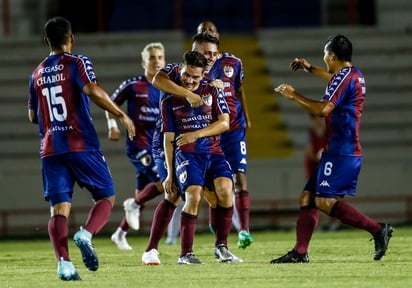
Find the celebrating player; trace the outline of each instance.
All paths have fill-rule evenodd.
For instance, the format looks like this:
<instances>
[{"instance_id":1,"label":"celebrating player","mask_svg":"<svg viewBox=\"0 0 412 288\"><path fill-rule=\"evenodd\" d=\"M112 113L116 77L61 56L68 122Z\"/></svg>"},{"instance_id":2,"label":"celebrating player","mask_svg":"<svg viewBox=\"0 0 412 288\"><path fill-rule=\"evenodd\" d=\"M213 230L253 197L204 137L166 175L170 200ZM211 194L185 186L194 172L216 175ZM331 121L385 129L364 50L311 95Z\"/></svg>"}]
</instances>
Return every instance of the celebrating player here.
<instances>
[{"instance_id":1,"label":"celebrating player","mask_svg":"<svg viewBox=\"0 0 412 288\"><path fill-rule=\"evenodd\" d=\"M71 208L73 189L76 182L90 191L94 201L85 225L74 236L74 242L80 249L85 266L92 271L98 270L98 259L92 245L92 237L101 230L109 218L115 198L115 194L112 178L101 151L96 131L91 120L90 109L90 99L101 108L108 111L118 118L126 128L131 140L135 135L135 128L131 119L111 100L109 95L97 84L97 79L89 57L71 54L74 39L70 22L62 17L56 17L47 21L44 28L45 32L45 40L51 52L37 67L31 75L29 85L28 116L30 121L39 125L39 131L41 140L40 149L45 200L49 202L51 207L51 217L48 224L49 237L54 249L58 264L57 276L63 280L80 280L79 274L70 259L68 245L68 219Z\"/></svg>"},{"instance_id":2,"label":"celebrating player","mask_svg":"<svg viewBox=\"0 0 412 288\"><path fill-rule=\"evenodd\" d=\"M373 237L375 244L374 260L380 260L385 254L394 229L388 224L381 224L368 217L347 203L338 199L347 195L355 195L357 181L362 162L362 150L359 140L359 131L361 114L363 109L366 89L365 80L359 69L352 65L352 44L344 35L337 35L329 38L324 47L324 55L323 59L326 65L325 69L312 65L303 58L295 59L291 64L291 70L302 69L329 80L325 93L320 101L311 100L301 95L290 84L282 84L275 88L276 92L295 102L304 109L317 116L325 117L326 125L326 143L318 166L313 173L305 186L300 198L300 210L297 221L296 234L297 238L294 248L285 255L271 261L270 264L287 263L306 263L310 261L307 253L309 243L319 218L318 210L351 226L368 231Z\"/></svg>"},{"instance_id":3,"label":"celebrating player","mask_svg":"<svg viewBox=\"0 0 412 288\"><path fill-rule=\"evenodd\" d=\"M164 146L168 175L164 183L166 194L174 191L173 185L177 182L185 202L181 215L181 252L178 264L203 264L193 253L193 242L197 220L199 205L203 195L204 186L213 181L214 190L217 196L217 204L221 212L219 224L226 229L216 229L219 231L217 247L221 262L227 262L232 260L232 255L228 253L227 242L233 212L232 195L232 172L229 165L226 161L219 143L219 134L229 128L229 111L221 90L211 86L206 81L202 82L204 70L207 65L207 59L201 54L195 51L185 52L183 57L184 61L180 73L181 86L198 93L206 104L198 108L192 108L184 99L171 95L162 101L162 130L164 134Z\"/></svg>"},{"instance_id":4,"label":"celebrating player","mask_svg":"<svg viewBox=\"0 0 412 288\"><path fill-rule=\"evenodd\" d=\"M144 76L139 76L133 77L123 82L120 86L112 95L112 100L120 106L126 101L128 114L134 121L136 129L136 137L132 140L128 139L126 145L126 149L129 160L135 168L136 172L136 184L135 197L125 200L123 204L125 211L125 215L116 231L112 234L111 239L117 246L120 250L131 250L132 248L127 241L126 236L129 226L138 231L140 225L139 221L141 212L146 202L163 193L163 188L159 179L157 168L153 160L152 153L152 141L156 123L160 115L159 101L161 92L151 84L153 77L157 71L164 67L165 63L165 50L162 43L148 43L141 52L141 64L144 70ZM120 131L117 126L116 120L107 112L109 133L109 139L116 141L120 139Z\"/></svg>"},{"instance_id":5,"label":"celebrating player","mask_svg":"<svg viewBox=\"0 0 412 288\"><path fill-rule=\"evenodd\" d=\"M244 249L254 242L254 239L249 232L249 219L250 199L247 184L247 178L246 174L247 166L247 153L246 128L251 128L251 123L248 111L245 92L243 86L244 71L242 62L239 58L232 54L226 52L219 54L218 58L208 72L207 77L211 80L219 79L224 83L224 97L229 106L230 112L230 130L221 135L221 144L226 157L235 175L235 209L237 216L234 220L235 227L239 229L238 238L238 247ZM219 34L214 23L210 21L203 21L198 25L197 32L209 34L219 39ZM210 209L210 222L213 230L215 223L213 206Z\"/></svg>"}]
</instances>

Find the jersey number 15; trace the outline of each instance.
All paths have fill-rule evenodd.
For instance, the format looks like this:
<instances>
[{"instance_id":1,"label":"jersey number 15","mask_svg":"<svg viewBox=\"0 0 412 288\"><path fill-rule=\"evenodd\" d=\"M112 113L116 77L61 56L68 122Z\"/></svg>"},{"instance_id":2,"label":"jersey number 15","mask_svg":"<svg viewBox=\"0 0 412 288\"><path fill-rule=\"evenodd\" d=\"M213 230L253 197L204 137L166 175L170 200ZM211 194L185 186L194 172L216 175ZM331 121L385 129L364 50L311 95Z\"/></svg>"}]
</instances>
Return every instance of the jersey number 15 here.
<instances>
[{"instance_id":1,"label":"jersey number 15","mask_svg":"<svg viewBox=\"0 0 412 288\"><path fill-rule=\"evenodd\" d=\"M50 119L53 123L54 120L59 121L65 121L65 120L67 116L67 108L64 99L61 95L62 91L62 87L61 85L57 85L49 88L43 88L42 91L42 95L46 97L49 111Z\"/></svg>"}]
</instances>

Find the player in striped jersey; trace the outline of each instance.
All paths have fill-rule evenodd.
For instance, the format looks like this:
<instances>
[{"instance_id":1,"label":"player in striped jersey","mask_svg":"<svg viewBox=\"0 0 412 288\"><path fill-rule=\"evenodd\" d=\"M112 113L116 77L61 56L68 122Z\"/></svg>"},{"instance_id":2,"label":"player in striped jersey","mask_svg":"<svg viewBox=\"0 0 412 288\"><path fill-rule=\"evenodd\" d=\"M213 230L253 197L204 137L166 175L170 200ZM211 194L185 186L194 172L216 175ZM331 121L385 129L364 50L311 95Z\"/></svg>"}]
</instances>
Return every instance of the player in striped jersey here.
<instances>
[{"instance_id":1,"label":"player in striped jersey","mask_svg":"<svg viewBox=\"0 0 412 288\"><path fill-rule=\"evenodd\" d=\"M243 86L244 71L242 60L229 52L220 53L213 65L207 73L207 77L211 80L219 79L223 82L225 99L229 106L230 110L230 130L221 135L221 143L226 157L232 168L235 178L235 191L234 195L235 201L235 211L233 223L238 231L238 247L244 249L255 241L249 231L249 218L250 200L247 183L247 152L246 129L251 128L251 123L248 111L245 92ZM210 21L202 21L197 28L198 35L205 33L213 36L219 39L220 35L215 24ZM214 225L214 208L210 207L210 222L212 230Z\"/></svg>"},{"instance_id":2,"label":"player in striped jersey","mask_svg":"<svg viewBox=\"0 0 412 288\"><path fill-rule=\"evenodd\" d=\"M28 114L29 120L39 125L40 143L40 151L44 189L44 199L50 203L51 217L48 224L49 235L58 263L58 277L63 280L80 280L77 270L70 259L68 245L68 219L71 207L73 190L75 183L89 190L95 202L90 211L86 223L74 236L74 242L80 249L85 266L92 271L98 270L98 259L92 245L92 237L101 230L109 218L115 198L115 193L111 175L102 153L97 135L90 115L90 99L101 108L108 111L117 117L126 128L131 140L135 135L135 128L132 120L111 100L109 95L98 84L92 63L88 57L71 53L74 40L70 22L62 17L56 17L47 21L45 25L45 41L50 49L50 54L39 64L30 77L29 85Z\"/></svg>"},{"instance_id":3,"label":"player in striped jersey","mask_svg":"<svg viewBox=\"0 0 412 288\"><path fill-rule=\"evenodd\" d=\"M313 173L305 186L300 198L300 211L298 217L296 231L297 238L294 248L285 255L272 260L270 264L287 263L306 263L310 261L307 253L310 240L319 219L318 210L339 220L343 223L369 232L373 237L375 244L374 260L380 260L385 254L394 229L388 224L382 224L370 218L346 202L338 200L347 195L355 196L357 181L362 162L362 150L359 138L359 129L366 91L365 80L359 69L352 65L352 44L344 35L337 35L329 38L324 47L324 55L323 59L326 65L326 69L312 65L303 58L295 59L291 64L291 70L303 69L307 72L311 72L329 81L324 95L320 101L311 100L301 95L290 84L282 84L275 88L276 92L295 102L304 109L317 116L325 117L326 124L325 145L318 167Z\"/></svg>"},{"instance_id":4,"label":"player in striped jersey","mask_svg":"<svg viewBox=\"0 0 412 288\"><path fill-rule=\"evenodd\" d=\"M221 90L202 80L204 70L207 65L207 60L201 53L194 51L184 53L184 60L180 73L181 85L187 89L194 91L201 96L205 104L197 108L193 108L182 98L171 95L162 101L162 131L164 135L164 146L168 175L164 184L166 193L174 191L173 185L178 184L181 195L185 202L181 215L181 252L178 264L203 264L193 253L193 242L199 205L203 195L203 187L213 183L220 213L219 225L223 225L226 229L218 229L217 242L221 262L228 262L232 260L232 255L228 252L227 239L230 229L233 212L232 193L232 172L225 158L219 142L221 133L229 128L229 111Z\"/></svg>"},{"instance_id":5,"label":"player in striped jersey","mask_svg":"<svg viewBox=\"0 0 412 288\"><path fill-rule=\"evenodd\" d=\"M166 227L170 220L178 202L179 195L176 188L173 193L165 193L165 199L157 206L153 220L148 246L142 256L142 263L148 265L159 265L160 263L157 250L160 239L164 233ZM171 88L175 85L181 88L183 87L177 84L181 84L181 76L182 64L173 63L165 66L155 77L154 85L162 90L164 89L171 94L174 90L177 93L182 90ZM224 244L218 252L225 252L224 255L221 253L217 255L217 260L220 261L242 262L242 260L230 253L230 252ZM216 246L224 243L221 243L221 238L226 239L224 235L228 234L230 230L230 220L225 227L219 227L219 237L216 237ZM208 202L216 206L216 193L208 191L210 192L205 192ZM218 209L223 218L226 209ZM217 51L217 46L215 42L213 50ZM178 96L182 96L187 93L182 93ZM227 206L229 204L225 203L223 204ZM169 97L165 93L165 97ZM164 178L168 175L166 174Z\"/></svg>"},{"instance_id":6,"label":"player in striped jersey","mask_svg":"<svg viewBox=\"0 0 412 288\"><path fill-rule=\"evenodd\" d=\"M164 67L165 63L165 49L161 42L147 44L143 49L141 53L141 64L144 70L144 75L133 77L124 81L112 95L112 100L120 106L127 101L127 113L134 121L136 129L136 136L134 140L127 139L126 146L126 154L136 171L136 184L135 197L126 199L123 204L126 215L122 220L119 226L110 238L117 246L120 250L130 250L133 248L127 243L126 235L130 227L136 230L139 230L139 218L145 203L157 196L163 193L163 188L159 178L157 167L153 161L152 150L152 143L156 122L160 116L160 91L151 84L153 77L157 71ZM107 112L108 119L109 139L116 141L120 139L120 132L112 115Z\"/></svg>"}]
</instances>

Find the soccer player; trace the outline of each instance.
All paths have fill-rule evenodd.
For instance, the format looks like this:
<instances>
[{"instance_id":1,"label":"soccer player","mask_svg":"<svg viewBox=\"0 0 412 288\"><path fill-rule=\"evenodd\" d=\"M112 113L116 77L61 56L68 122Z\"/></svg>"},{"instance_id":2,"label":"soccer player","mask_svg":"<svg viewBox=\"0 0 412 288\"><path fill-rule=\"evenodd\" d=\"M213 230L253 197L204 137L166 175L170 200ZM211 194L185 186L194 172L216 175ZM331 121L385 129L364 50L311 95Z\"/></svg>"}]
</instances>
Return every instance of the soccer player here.
<instances>
[{"instance_id":1,"label":"soccer player","mask_svg":"<svg viewBox=\"0 0 412 288\"><path fill-rule=\"evenodd\" d=\"M319 218L318 210L341 221L341 222L366 231L372 234L375 244L374 260L379 260L385 255L393 230L392 225L379 223L365 215L347 203L338 199L347 195L355 196L356 190L356 185L362 162L362 150L359 140L359 129L366 91L365 80L359 69L352 65L352 44L343 34L329 37L324 47L324 54L323 59L326 65L326 69L312 65L303 58L296 59L290 64L293 71L300 69L313 73L329 81L324 95L320 101L311 100L301 95L290 84L282 84L275 88L276 92L297 103L300 107L317 116L325 117L326 125L326 143L318 166L305 186L300 198L300 211L298 217L296 231L296 242L294 248L285 255L271 261L270 264L287 263L309 263L309 258L307 254L309 243Z\"/></svg>"},{"instance_id":2,"label":"soccer player","mask_svg":"<svg viewBox=\"0 0 412 288\"><path fill-rule=\"evenodd\" d=\"M217 229L217 248L220 262L231 262L232 256L227 249L227 238L230 231L231 221L233 214L232 191L233 187L232 172L228 163L225 158L219 142L219 134L229 128L229 111L221 90L202 80L204 71L208 64L207 60L201 53L194 51L184 53L180 76L181 85L185 88L194 91L201 96L205 104L197 108L193 108L182 98L171 95L162 101L162 131L164 135L164 148L168 173L164 183L166 194L175 191L174 185L177 184L185 203L181 215L181 252L178 264L203 264L193 253L193 242L197 220L199 205L203 195L204 186L212 182L217 198L217 209L220 215L218 224L224 229Z\"/></svg>"},{"instance_id":3,"label":"soccer player","mask_svg":"<svg viewBox=\"0 0 412 288\"><path fill-rule=\"evenodd\" d=\"M177 187L175 187L174 193L164 193L164 198L157 206L154 213L148 244L142 256L142 264L147 265L161 265L159 257L158 247L160 240L164 234L176 208L179 204L181 200ZM173 63L168 65L155 74L152 82L155 87L166 93L172 93L176 97L181 97L187 101L194 108L199 107L204 104L202 98L197 94L181 86L179 78L180 64ZM153 158L156 165L161 184L167 178L167 172L165 166L165 154L163 148L163 134L161 131L162 120L159 116L153 136L152 148ZM174 74L173 79L176 81L171 81L168 74L171 70ZM163 92L161 100L166 96ZM211 196L217 197L209 193ZM175 215L181 215L177 213Z\"/></svg>"},{"instance_id":4,"label":"soccer player","mask_svg":"<svg viewBox=\"0 0 412 288\"><path fill-rule=\"evenodd\" d=\"M199 24L196 30L198 34L199 33L206 33L215 37L220 40L220 36L218 32L217 27L212 21L208 20L205 20L200 23Z\"/></svg>"},{"instance_id":5,"label":"soccer player","mask_svg":"<svg viewBox=\"0 0 412 288\"><path fill-rule=\"evenodd\" d=\"M178 189L176 187L173 193L165 193L165 198L157 207L153 219L151 232L148 245L142 256L142 263L146 265L160 265L158 246L159 242L164 233L166 228L172 217L174 211L180 200ZM181 90L183 87L175 83L181 83L181 68L182 64L172 63L167 65L156 74L153 81L154 86L167 93L172 94L176 97L180 93L179 97L188 94ZM205 70L213 64L217 54L218 46L218 40L212 36L208 41L202 42L202 50L209 51L207 58L215 58L209 59ZM208 201L209 205L216 207L217 203L216 194L206 189L204 193L204 197ZM156 157L159 161L158 167L161 180L163 182L167 175L167 171L159 168L165 166L160 164L165 160L164 158ZM215 255L218 261L227 261L228 257L220 257L223 255L215 248ZM225 254L230 254L231 258L230 262L243 262L243 260L237 257L227 250ZM230 224L228 227L222 226L217 227L223 231L218 233L220 235L230 231ZM154 149L159 156L164 156L163 149ZM215 247L219 245L221 240L216 235ZM157 137L162 139L162 133L155 133ZM159 143L159 141L154 142Z\"/></svg>"},{"instance_id":6,"label":"soccer player","mask_svg":"<svg viewBox=\"0 0 412 288\"><path fill-rule=\"evenodd\" d=\"M101 108L108 111L117 117L126 128L131 140L135 135L135 128L131 119L111 100L109 95L98 84L92 63L88 57L71 53L74 40L70 22L62 17L56 17L47 21L44 27L45 37L44 39L50 50L50 54L40 63L31 75L29 83L28 118L33 123L38 124L41 141L40 146L40 151L44 189L44 199L50 203L51 217L48 224L48 232L58 263L57 276L63 280L81 280L77 271L70 259L68 245L68 219L71 208L73 189L76 182L82 187L88 189L94 201L86 222L74 236L74 241L81 251L83 262L89 270L94 271L98 270L98 259L92 245L92 236L99 232L106 223L110 215L115 198L115 194L112 178L100 147L99 140L91 119L90 110L90 99Z\"/></svg>"},{"instance_id":7,"label":"soccer player","mask_svg":"<svg viewBox=\"0 0 412 288\"><path fill-rule=\"evenodd\" d=\"M163 44L159 42L147 44L141 52L141 64L144 70L144 75L133 77L124 81L112 95L112 100L120 106L127 100L127 112L129 117L133 119L136 129L136 136L134 140L127 139L126 146L126 153L129 160L135 168L136 174L136 184L135 197L127 199L123 202L125 212L125 216L116 230L111 237L112 242L115 243L120 250L132 250L126 238L129 226L137 231L140 226L139 220L143 207L146 202L163 193L163 188L158 175L157 168L153 160L152 153L152 140L156 122L160 116L160 111L159 104L161 92L151 84L154 74L165 66L165 50ZM107 113L109 134L109 139L116 141L120 139L120 131L113 116Z\"/></svg>"},{"instance_id":8,"label":"soccer player","mask_svg":"<svg viewBox=\"0 0 412 288\"><path fill-rule=\"evenodd\" d=\"M211 80L220 79L224 85L224 97L230 108L230 130L221 135L221 144L226 157L235 175L235 208L237 216L234 220L235 227L239 227L238 239L237 246L244 249L253 243L254 239L249 232L249 221L250 199L247 184L247 178L246 174L247 166L247 152L246 129L251 127L251 123L248 111L245 92L243 86L244 71L242 62L239 58L232 54L226 52L221 54L208 72L207 77ZM219 34L215 24L210 21L202 21L197 28L197 33L207 33L219 39ZM214 224L214 208L210 207L210 220L212 231Z\"/></svg>"}]
</instances>

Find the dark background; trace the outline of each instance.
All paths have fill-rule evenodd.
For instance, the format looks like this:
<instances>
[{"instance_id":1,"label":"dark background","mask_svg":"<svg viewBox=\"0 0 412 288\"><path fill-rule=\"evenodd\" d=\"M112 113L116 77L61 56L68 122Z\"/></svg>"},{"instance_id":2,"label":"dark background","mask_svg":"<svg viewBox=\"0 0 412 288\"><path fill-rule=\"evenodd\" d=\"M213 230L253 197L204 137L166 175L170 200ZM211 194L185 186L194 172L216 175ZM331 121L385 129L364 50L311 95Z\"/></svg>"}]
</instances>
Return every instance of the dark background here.
<instances>
[{"instance_id":1,"label":"dark background","mask_svg":"<svg viewBox=\"0 0 412 288\"><path fill-rule=\"evenodd\" d=\"M119 32L153 30L163 30L178 29L190 34L194 32L195 27L203 20L208 19L216 23L220 31L225 32L238 33L251 32L260 28L314 27L336 25L376 25L375 0L337 0L333 1L309 0L293 0L285 1L263 0L156 0L152 1L128 0L60 0L49 16L61 15L72 21L74 32Z\"/></svg>"}]
</instances>

